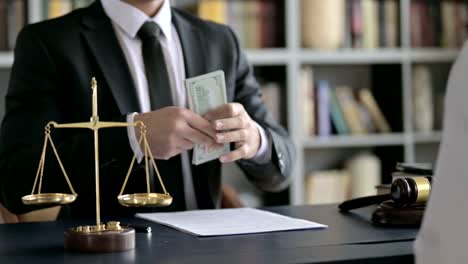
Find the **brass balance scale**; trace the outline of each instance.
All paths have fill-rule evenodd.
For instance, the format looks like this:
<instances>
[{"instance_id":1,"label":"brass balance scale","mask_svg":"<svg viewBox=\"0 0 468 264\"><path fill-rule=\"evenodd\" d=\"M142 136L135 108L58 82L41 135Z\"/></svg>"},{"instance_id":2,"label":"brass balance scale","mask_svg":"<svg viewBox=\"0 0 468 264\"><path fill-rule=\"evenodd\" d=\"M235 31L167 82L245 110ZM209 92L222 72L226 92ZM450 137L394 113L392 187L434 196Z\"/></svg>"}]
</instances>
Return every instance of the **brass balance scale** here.
<instances>
[{"instance_id":1,"label":"brass balance scale","mask_svg":"<svg viewBox=\"0 0 468 264\"><path fill-rule=\"evenodd\" d=\"M172 202L172 198L166 190L148 143L146 135L146 125L142 122L129 123L121 122L107 122L99 121L97 97L97 83L95 78L92 78L91 84L92 92L92 116L88 122L61 124L52 121L47 124L45 128L45 136L43 148L31 194L21 198L25 205L62 205L74 202L78 196L71 183L63 165L51 136L51 128L86 128L94 131L95 176L96 210L96 225L90 226L80 226L66 230L64 233L64 238L65 249L69 250L87 252L108 252L129 250L135 247L135 229L121 226L119 222L113 221L102 224L100 217L99 167L98 130L104 128L127 127L132 127L139 128L141 133L138 141L144 152L147 193L124 194L125 188L136 160L136 153L132 159L126 177L117 198L120 204L127 207L160 207L169 206ZM50 143L51 147L67 183L70 189L71 193L41 193L47 147ZM149 163L150 161L155 171L164 193L152 193L150 186L150 167ZM37 194L35 192L37 185Z\"/></svg>"}]
</instances>

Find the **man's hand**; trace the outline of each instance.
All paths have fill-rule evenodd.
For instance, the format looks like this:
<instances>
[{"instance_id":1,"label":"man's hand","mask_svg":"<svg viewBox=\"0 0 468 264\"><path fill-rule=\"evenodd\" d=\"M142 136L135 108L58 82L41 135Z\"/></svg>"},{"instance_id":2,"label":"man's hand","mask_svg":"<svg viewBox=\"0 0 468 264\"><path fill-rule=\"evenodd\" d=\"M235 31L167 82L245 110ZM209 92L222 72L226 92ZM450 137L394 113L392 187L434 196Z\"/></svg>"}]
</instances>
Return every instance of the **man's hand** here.
<instances>
[{"instance_id":1,"label":"man's hand","mask_svg":"<svg viewBox=\"0 0 468 264\"><path fill-rule=\"evenodd\" d=\"M204 115L207 120L211 121L212 126L216 131L216 143L229 143L234 142L236 149L220 157L220 162L230 162L242 159L251 159L256 155L260 146L261 141L260 133L254 121L250 117L242 105L238 103L228 103Z\"/></svg>"},{"instance_id":2,"label":"man's hand","mask_svg":"<svg viewBox=\"0 0 468 264\"><path fill-rule=\"evenodd\" d=\"M147 133L148 143L151 149L154 158L161 159L168 159L184 151L192 149L194 144L211 145L216 144L215 140L216 132L208 120L187 109L178 107L167 107L156 111L136 115L134 121L142 121L147 127ZM138 140L140 135L139 129L134 129Z\"/></svg>"}]
</instances>

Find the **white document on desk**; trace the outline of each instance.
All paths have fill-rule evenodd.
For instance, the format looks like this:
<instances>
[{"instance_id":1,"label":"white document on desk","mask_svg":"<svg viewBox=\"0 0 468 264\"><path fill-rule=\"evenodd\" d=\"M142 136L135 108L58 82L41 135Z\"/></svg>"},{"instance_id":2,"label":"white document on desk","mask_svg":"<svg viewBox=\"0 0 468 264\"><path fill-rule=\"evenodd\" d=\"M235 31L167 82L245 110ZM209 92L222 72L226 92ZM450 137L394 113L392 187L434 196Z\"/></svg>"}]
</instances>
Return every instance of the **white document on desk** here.
<instances>
[{"instance_id":1,"label":"white document on desk","mask_svg":"<svg viewBox=\"0 0 468 264\"><path fill-rule=\"evenodd\" d=\"M201 210L167 213L142 213L136 214L136 217L162 224L197 236L216 236L233 235L282 231L324 228L328 226L302 219L298 219L262 210L250 208L239 208L237 209Z\"/></svg>"}]
</instances>

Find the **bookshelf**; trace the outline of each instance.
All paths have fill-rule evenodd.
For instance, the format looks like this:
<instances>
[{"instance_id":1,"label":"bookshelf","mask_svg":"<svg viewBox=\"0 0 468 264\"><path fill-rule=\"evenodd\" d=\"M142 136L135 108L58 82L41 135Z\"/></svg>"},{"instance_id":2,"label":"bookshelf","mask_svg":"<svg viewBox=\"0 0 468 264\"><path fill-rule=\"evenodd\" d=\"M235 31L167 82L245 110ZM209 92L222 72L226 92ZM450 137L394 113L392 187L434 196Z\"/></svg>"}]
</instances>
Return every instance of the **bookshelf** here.
<instances>
[{"instance_id":1,"label":"bookshelf","mask_svg":"<svg viewBox=\"0 0 468 264\"><path fill-rule=\"evenodd\" d=\"M420 64L442 65L448 69L458 54L457 48L412 48L411 43L410 10L412 0L398 0L400 29L399 34L399 44L397 48L355 49L342 49L335 51L321 51L303 48L301 38L301 0L270 0L276 2L281 2L284 14L284 37L284 42L278 47L259 49L246 49L247 57L254 67L263 69L278 68L282 69L284 78L284 108L287 112L285 117L288 129L297 149L297 157L289 191L289 203L294 204L303 204L305 200L305 175L315 168L323 168L334 164L333 160L362 150L371 150L392 154L397 153L397 160L406 162L423 161L430 162L434 161L441 138L440 129L425 133L415 131L413 127L413 102L412 87L413 65ZM399 81L401 90L397 92L399 98L398 107L401 114L398 118L398 124L401 128L391 133L356 136L345 136L335 135L325 138L313 137L304 135L302 124L302 102L301 95L300 74L302 67L308 65L333 71L334 68L388 66L397 69ZM29 22L36 22L41 20L42 8L41 1L29 0ZM9 70L13 62L12 52L0 52L0 72ZM197 4L197 1L187 0L172 0L173 5L181 6ZM391 168L393 160L387 163L383 162L383 168ZM0 79L1 88L5 89L6 85L5 80Z\"/></svg>"},{"instance_id":2,"label":"bookshelf","mask_svg":"<svg viewBox=\"0 0 468 264\"><path fill-rule=\"evenodd\" d=\"M318 51L301 48L301 30L298 14L300 14L300 1L287 1L286 11L286 24L287 44L285 50L288 54L288 76L289 114L290 132L298 148L298 157L290 192L291 204L304 204L304 178L307 173L307 164L314 163L314 157L307 152L346 152L351 148L366 149L370 147L379 147L392 146L402 148L404 162L422 161L417 156L419 145L432 145L432 163L441 137L441 131L426 133L417 132L413 131L412 116L412 86L411 82L412 66L419 63L452 63L458 54L458 49L428 48L411 48L409 19L410 11L410 0L401 0L399 4L400 20L400 47L391 49L381 48L369 50L363 49L344 49L336 51ZM401 66L402 112L403 126L402 131L394 133L357 136L332 136L325 138L314 138L303 135L300 117L296 113L301 113L301 96L298 83L300 70L303 65L313 65L319 67L325 65L355 65L358 64L368 65L377 64L395 64Z\"/></svg>"},{"instance_id":3,"label":"bookshelf","mask_svg":"<svg viewBox=\"0 0 468 264\"><path fill-rule=\"evenodd\" d=\"M304 204L304 190L305 176L311 169L323 168L320 163L329 164L328 160L333 160L335 156L341 156L338 152L353 153L356 149L361 150L390 147L392 153L401 152L402 160L408 162L416 161L419 145L424 144L437 145L441 137L441 132L420 133L414 132L411 118L412 101L411 88L412 65L420 63L451 63L457 57L458 49L428 48L412 48L410 44L409 19L410 0L399 1L400 23L400 46L396 48L356 49L342 49L335 51L320 51L303 48L301 44L300 9L300 0L285 1L285 47L280 49L247 50L247 55L254 66L277 65L286 65L286 76L288 120L288 128L296 144L298 157L290 191L290 202L294 204ZM332 136L325 138L304 136L303 132L301 111L300 70L305 65L334 68L375 65L396 65L400 68L401 88L400 103L402 107L401 129L393 133L356 136ZM332 158L315 158L314 155L322 153ZM436 149L431 151L436 153Z\"/></svg>"}]
</instances>

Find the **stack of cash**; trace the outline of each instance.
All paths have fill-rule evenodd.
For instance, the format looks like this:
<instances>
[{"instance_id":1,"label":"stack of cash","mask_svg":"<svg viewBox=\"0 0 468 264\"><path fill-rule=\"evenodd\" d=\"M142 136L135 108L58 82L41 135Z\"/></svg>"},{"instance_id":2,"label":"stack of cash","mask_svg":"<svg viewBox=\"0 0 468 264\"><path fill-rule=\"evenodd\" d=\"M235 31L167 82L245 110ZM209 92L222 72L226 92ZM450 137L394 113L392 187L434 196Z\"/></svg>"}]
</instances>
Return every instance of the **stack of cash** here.
<instances>
[{"instance_id":1,"label":"stack of cash","mask_svg":"<svg viewBox=\"0 0 468 264\"><path fill-rule=\"evenodd\" d=\"M185 85L187 92L187 97L189 104L189 108L194 112L202 116L208 112L218 107L227 103L226 88L224 73L223 71L216 71L214 72L191 78L185 80ZM218 158L222 155L230 151L230 145L227 143L220 146L209 146L197 144L194 147L192 163L198 165Z\"/></svg>"}]
</instances>

